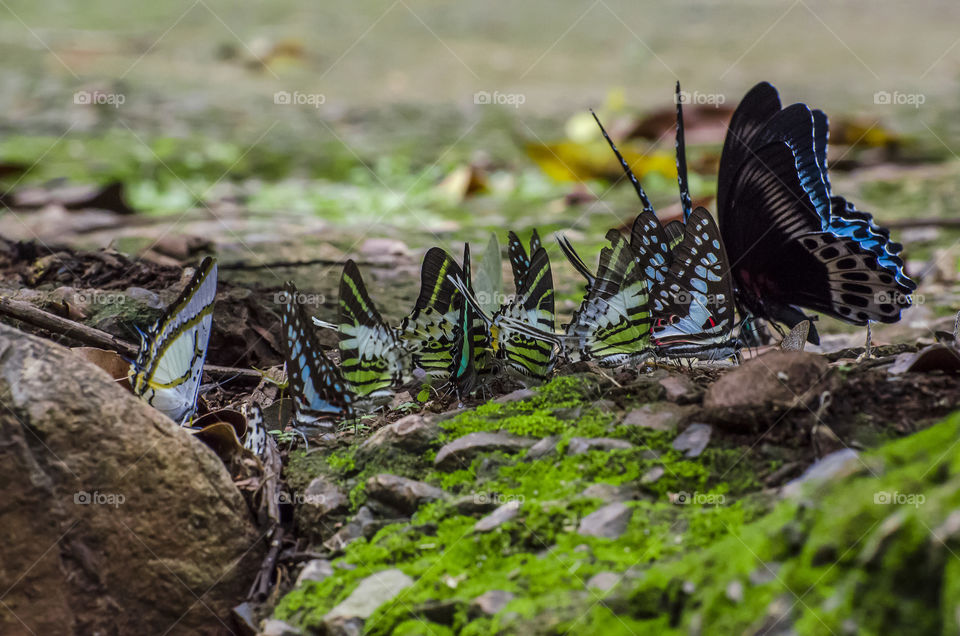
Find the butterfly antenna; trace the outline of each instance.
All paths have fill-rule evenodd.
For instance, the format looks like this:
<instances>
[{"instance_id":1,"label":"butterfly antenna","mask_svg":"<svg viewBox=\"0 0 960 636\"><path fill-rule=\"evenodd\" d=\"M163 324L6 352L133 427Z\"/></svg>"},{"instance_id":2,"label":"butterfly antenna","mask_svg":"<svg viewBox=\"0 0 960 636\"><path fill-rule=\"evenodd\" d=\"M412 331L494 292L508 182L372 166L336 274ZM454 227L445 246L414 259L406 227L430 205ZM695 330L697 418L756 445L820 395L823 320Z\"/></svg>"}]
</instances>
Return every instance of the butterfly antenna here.
<instances>
[{"instance_id":1,"label":"butterfly antenna","mask_svg":"<svg viewBox=\"0 0 960 636\"><path fill-rule=\"evenodd\" d=\"M682 103L683 97L678 79L676 86L675 100L677 109L676 120L676 139L675 143L677 172L684 222L686 222L692 212L692 202L689 190L688 177L685 152L685 142Z\"/></svg>"},{"instance_id":2,"label":"butterfly antenna","mask_svg":"<svg viewBox=\"0 0 960 636\"><path fill-rule=\"evenodd\" d=\"M641 185L639 181L605 129L594 111L591 109L590 111L601 130L602 134L619 161L625 173L633 185L635 190L643 205L644 212L654 212L654 209L647 195Z\"/></svg>"}]
</instances>

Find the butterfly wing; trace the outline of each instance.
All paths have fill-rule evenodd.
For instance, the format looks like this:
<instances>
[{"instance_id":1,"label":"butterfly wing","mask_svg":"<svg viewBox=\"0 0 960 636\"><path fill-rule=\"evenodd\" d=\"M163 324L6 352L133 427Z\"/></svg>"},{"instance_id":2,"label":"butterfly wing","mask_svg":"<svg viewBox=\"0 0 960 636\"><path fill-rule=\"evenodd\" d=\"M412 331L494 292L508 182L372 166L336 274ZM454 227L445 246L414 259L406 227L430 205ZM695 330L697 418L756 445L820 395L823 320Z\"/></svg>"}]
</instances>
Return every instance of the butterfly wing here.
<instances>
[{"instance_id":1,"label":"butterfly wing","mask_svg":"<svg viewBox=\"0 0 960 636\"><path fill-rule=\"evenodd\" d=\"M542 381L548 377L556 362L555 345L558 338L554 335L555 321L553 280L548 256L542 246L532 256L527 274L514 301L504 306L492 319L491 337L497 340L496 349L499 357L506 359L509 366L523 375ZM524 327L533 327L529 331ZM540 337L537 332L547 337Z\"/></svg>"},{"instance_id":2,"label":"butterfly wing","mask_svg":"<svg viewBox=\"0 0 960 636\"><path fill-rule=\"evenodd\" d=\"M508 232L508 256L513 276L516 291L519 295L522 282L525 278L530 267L530 259L522 243L514 231Z\"/></svg>"},{"instance_id":3,"label":"butterfly wing","mask_svg":"<svg viewBox=\"0 0 960 636\"><path fill-rule=\"evenodd\" d=\"M705 208L698 207L687 222L683 241L674 249L671 268L664 282L655 289L653 296L654 325L652 339L663 355L679 355L695 357L726 357L736 352L738 345L730 340L735 319L733 286L729 266L718 226Z\"/></svg>"},{"instance_id":4,"label":"butterfly wing","mask_svg":"<svg viewBox=\"0 0 960 636\"><path fill-rule=\"evenodd\" d=\"M731 258L738 297L750 312L760 316L774 317L780 309L794 305L828 314L854 324L865 324L870 320L893 322L899 319L900 311L909 304L909 288L896 281L895 276L880 265L876 254L864 248L854 239L821 230L821 219L796 172L794 156L786 142L774 142L761 147L740 169L733 181L726 207L720 210L720 229Z\"/></svg>"},{"instance_id":5,"label":"butterfly wing","mask_svg":"<svg viewBox=\"0 0 960 636\"><path fill-rule=\"evenodd\" d=\"M477 378L477 352L483 350L486 337L486 327L470 303L465 301L460 294L458 319L454 333L450 369L450 375L458 395L461 399L469 394L475 386ZM465 284L472 292L471 277L470 252L468 242L464 247L462 272Z\"/></svg>"},{"instance_id":6,"label":"butterfly wing","mask_svg":"<svg viewBox=\"0 0 960 636\"><path fill-rule=\"evenodd\" d=\"M688 177L685 150L685 140L680 82L677 80L675 93L676 113L676 134L675 145L677 174L684 222L686 222L692 212L692 201L689 190Z\"/></svg>"},{"instance_id":7,"label":"butterfly wing","mask_svg":"<svg viewBox=\"0 0 960 636\"><path fill-rule=\"evenodd\" d=\"M588 293L567 330L567 335L577 339L581 358L597 360L603 364L618 364L646 352L649 344L650 322L649 298L644 268L634 256L629 244L617 230L610 230L606 237L611 244L601 251L597 279L598 283Z\"/></svg>"},{"instance_id":8,"label":"butterfly wing","mask_svg":"<svg viewBox=\"0 0 960 636\"><path fill-rule=\"evenodd\" d=\"M217 283L217 266L215 260L208 257L203 260L193 277L178 297L159 320L143 335L139 352L130 370L131 385L139 396L178 423L183 424L194 414L212 325L212 315Z\"/></svg>"},{"instance_id":9,"label":"butterfly wing","mask_svg":"<svg viewBox=\"0 0 960 636\"><path fill-rule=\"evenodd\" d=\"M744 96L734 113L729 124L722 151L718 174L717 191L717 202L718 210L726 209L729 190L737 171L745 159L750 156L750 152L757 138L763 134L765 123L781 109L781 103L776 89L766 81L756 85Z\"/></svg>"},{"instance_id":10,"label":"butterfly wing","mask_svg":"<svg viewBox=\"0 0 960 636\"><path fill-rule=\"evenodd\" d=\"M447 378L452 363L455 338L454 334L460 315L460 294L451 281L449 276L462 276L461 269L447 252L435 246L426 253L421 269L421 289L413 311L404 321L400 330L403 339L414 352L414 364L432 377Z\"/></svg>"},{"instance_id":11,"label":"butterfly wing","mask_svg":"<svg viewBox=\"0 0 960 636\"><path fill-rule=\"evenodd\" d=\"M631 231L630 247L643 269L649 287L662 283L670 267L672 256L671 252L673 248L671 240L656 215L652 212L643 212L635 218ZM677 222L676 226L672 223L666 227L679 227L680 231L679 238L683 236L683 225Z\"/></svg>"},{"instance_id":12,"label":"butterfly wing","mask_svg":"<svg viewBox=\"0 0 960 636\"><path fill-rule=\"evenodd\" d=\"M288 385L294 400L296 421L300 424L310 424L330 415L338 415L352 420L354 398L339 371L328 359L317 342L314 329L302 304L297 302L300 296L295 286L288 282L285 287L286 299L281 314L281 322L283 333L284 354L288 378Z\"/></svg>"},{"instance_id":13,"label":"butterfly wing","mask_svg":"<svg viewBox=\"0 0 960 636\"><path fill-rule=\"evenodd\" d=\"M389 395L391 387L402 384L409 371L411 359L395 331L386 324L368 294L359 271L354 261L348 260L345 265L341 279L339 294L339 326L341 359L341 371L359 397L378 397Z\"/></svg>"}]
</instances>

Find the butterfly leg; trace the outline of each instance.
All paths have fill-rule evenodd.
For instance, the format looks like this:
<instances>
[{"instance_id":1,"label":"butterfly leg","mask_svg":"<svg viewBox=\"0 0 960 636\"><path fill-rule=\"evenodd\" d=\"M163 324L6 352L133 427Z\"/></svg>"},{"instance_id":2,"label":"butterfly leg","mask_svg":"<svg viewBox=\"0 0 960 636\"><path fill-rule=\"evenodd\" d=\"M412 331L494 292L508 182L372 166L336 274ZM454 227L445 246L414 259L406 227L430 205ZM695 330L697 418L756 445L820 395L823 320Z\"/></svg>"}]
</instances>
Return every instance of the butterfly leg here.
<instances>
[{"instance_id":1,"label":"butterfly leg","mask_svg":"<svg viewBox=\"0 0 960 636\"><path fill-rule=\"evenodd\" d=\"M872 347L872 335L871 322L867 321L866 336L864 351L857 359L857 363L874 358Z\"/></svg>"}]
</instances>

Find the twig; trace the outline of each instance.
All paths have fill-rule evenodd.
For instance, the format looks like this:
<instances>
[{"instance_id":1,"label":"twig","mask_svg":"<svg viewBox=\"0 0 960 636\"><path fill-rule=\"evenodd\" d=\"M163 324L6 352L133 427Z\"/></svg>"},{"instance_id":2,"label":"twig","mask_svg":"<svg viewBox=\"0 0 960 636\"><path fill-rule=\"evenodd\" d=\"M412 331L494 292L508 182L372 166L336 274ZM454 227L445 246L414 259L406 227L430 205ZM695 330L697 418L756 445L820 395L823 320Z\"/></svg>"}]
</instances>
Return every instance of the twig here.
<instances>
[{"instance_id":1,"label":"twig","mask_svg":"<svg viewBox=\"0 0 960 636\"><path fill-rule=\"evenodd\" d=\"M0 314L31 325L48 332L63 336L73 341L89 346L115 351L129 358L136 357L139 347L115 337L108 333L44 311L26 302L0 296ZM203 369L215 378L231 378L237 376L258 380L262 375L255 370L206 364Z\"/></svg>"},{"instance_id":2,"label":"twig","mask_svg":"<svg viewBox=\"0 0 960 636\"><path fill-rule=\"evenodd\" d=\"M218 265L220 270L247 270L279 268L293 268L306 267L318 265L325 266L344 266L347 261L331 259L312 259L304 261L283 261L261 262L257 263L245 261L239 261L231 263L222 263ZM394 263L357 261L357 265L368 267L383 267L390 268L394 267Z\"/></svg>"},{"instance_id":3,"label":"twig","mask_svg":"<svg viewBox=\"0 0 960 636\"><path fill-rule=\"evenodd\" d=\"M270 547L263 561L252 586L248 594L248 600L252 600L258 602L262 602L268 598L273 584L273 577L284 536L284 527L275 524L271 532Z\"/></svg>"}]
</instances>

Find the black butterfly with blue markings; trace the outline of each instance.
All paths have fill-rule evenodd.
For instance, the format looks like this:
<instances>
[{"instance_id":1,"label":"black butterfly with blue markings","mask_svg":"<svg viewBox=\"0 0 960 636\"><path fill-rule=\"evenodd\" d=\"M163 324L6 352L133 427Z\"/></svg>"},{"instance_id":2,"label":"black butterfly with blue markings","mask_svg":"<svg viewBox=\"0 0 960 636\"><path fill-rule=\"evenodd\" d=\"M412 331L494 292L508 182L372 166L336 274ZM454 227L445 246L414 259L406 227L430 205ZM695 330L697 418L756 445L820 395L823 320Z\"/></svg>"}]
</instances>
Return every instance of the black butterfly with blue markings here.
<instances>
[{"instance_id":1,"label":"black butterfly with blue markings","mask_svg":"<svg viewBox=\"0 0 960 636\"><path fill-rule=\"evenodd\" d=\"M297 424L308 425L332 417L340 417L349 420L354 418L354 397L337 367L333 365L321 349L317 340L314 327L301 301L302 297L293 283L289 281L285 286L284 302L281 314L282 338L289 388L293 398L295 409L294 417Z\"/></svg>"},{"instance_id":2,"label":"black butterfly with blue markings","mask_svg":"<svg viewBox=\"0 0 960 636\"><path fill-rule=\"evenodd\" d=\"M717 200L720 230L731 262L737 303L744 313L793 326L806 318L800 308L817 311L860 326L872 321L896 322L911 302L909 294L917 287L904 272L900 245L889 241L889 232L875 224L869 214L859 210L831 192L826 163L827 116L798 103L781 110L777 91L768 83L760 83L745 96L731 119L720 163ZM817 342L816 330L810 328L810 342Z\"/></svg>"},{"instance_id":3,"label":"black butterfly with blue markings","mask_svg":"<svg viewBox=\"0 0 960 636\"><path fill-rule=\"evenodd\" d=\"M129 370L129 380L134 393L181 425L187 424L195 411L212 325L212 316L217 284L217 264L213 258L208 257L203 260L188 284L160 319L145 332L141 332L141 341L138 353Z\"/></svg>"}]
</instances>

